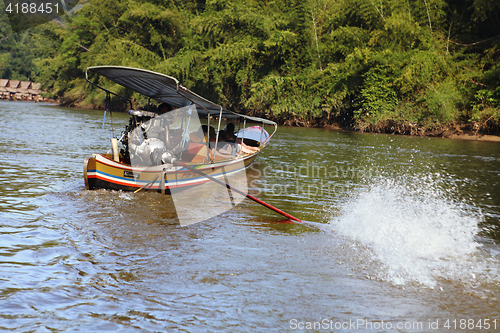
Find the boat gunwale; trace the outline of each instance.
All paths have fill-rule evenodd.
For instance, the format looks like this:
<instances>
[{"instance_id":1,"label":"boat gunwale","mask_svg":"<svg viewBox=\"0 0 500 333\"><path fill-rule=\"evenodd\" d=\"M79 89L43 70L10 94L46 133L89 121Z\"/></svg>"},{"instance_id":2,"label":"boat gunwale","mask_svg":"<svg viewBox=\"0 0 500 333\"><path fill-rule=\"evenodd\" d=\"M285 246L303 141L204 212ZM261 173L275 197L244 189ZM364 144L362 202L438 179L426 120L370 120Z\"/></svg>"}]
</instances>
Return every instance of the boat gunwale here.
<instances>
[{"instance_id":1,"label":"boat gunwale","mask_svg":"<svg viewBox=\"0 0 500 333\"><path fill-rule=\"evenodd\" d=\"M109 189L114 189L111 187L121 186L123 190L128 190L132 191L140 187L150 181L150 179L143 180L121 176L114 174L110 174L99 168L99 164L105 165L117 171L121 170L126 171L132 171L149 174L161 174L163 169L153 171L149 170L134 170L130 168L122 168L126 164L116 162L103 154L93 154L90 158L86 159L84 169L86 185L90 183L90 179L110 184L114 184L113 186L99 187L93 187L92 189L102 188ZM200 176L196 176L189 178L178 178L177 175L182 174L190 174L193 172L185 168L182 170L174 170L165 173L165 178L169 175L176 175L175 185L172 180L166 179L166 189L183 188L191 187L210 182L210 180ZM225 175L245 171L253 162L259 153L257 153L247 155L240 159L233 161L239 163L243 162L243 167L228 171L216 172L224 169L228 164L202 164L205 168L196 169L200 171L206 170L210 170L210 174L214 177L221 178ZM159 181L154 183L146 190L155 191L160 189ZM89 160L95 160L95 169L87 169ZM106 161L111 161L114 165L105 164ZM154 167L161 167L161 165Z\"/></svg>"},{"instance_id":2,"label":"boat gunwale","mask_svg":"<svg viewBox=\"0 0 500 333\"><path fill-rule=\"evenodd\" d=\"M110 167L118 168L123 170L150 173L155 173L162 172L167 164L134 167L128 164L123 163L114 161L111 157L105 156L110 154L98 153L94 153L97 162L98 157L103 159L107 162L105 163L101 160L98 161ZM223 161L219 161L215 160L214 163L202 163L204 164L189 162L185 164L194 168L200 171L223 167L232 165L241 162L243 162L252 157L257 155L261 152L259 151L250 154L244 155L241 157L233 159L227 159ZM172 166L172 169L177 167L179 169L171 170L167 170L166 174L167 173L172 173L183 172L185 171L190 172L188 169L181 166ZM230 163L223 163L228 162Z\"/></svg>"}]
</instances>

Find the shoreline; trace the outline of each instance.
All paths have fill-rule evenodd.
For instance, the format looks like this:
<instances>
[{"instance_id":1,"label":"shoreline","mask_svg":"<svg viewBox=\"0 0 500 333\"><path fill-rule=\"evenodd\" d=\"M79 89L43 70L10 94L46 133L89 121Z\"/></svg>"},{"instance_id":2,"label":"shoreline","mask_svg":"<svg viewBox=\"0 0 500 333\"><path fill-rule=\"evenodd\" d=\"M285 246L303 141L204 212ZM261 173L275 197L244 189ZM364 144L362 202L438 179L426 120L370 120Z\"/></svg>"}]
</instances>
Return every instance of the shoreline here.
<instances>
[{"instance_id":1,"label":"shoreline","mask_svg":"<svg viewBox=\"0 0 500 333\"><path fill-rule=\"evenodd\" d=\"M458 140L478 141L487 142L493 142L500 143L500 136L490 135L474 134L465 133L461 134L452 134L448 136L443 136L443 138L446 138Z\"/></svg>"},{"instance_id":2,"label":"shoreline","mask_svg":"<svg viewBox=\"0 0 500 333\"><path fill-rule=\"evenodd\" d=\"M500 143L500 135L484 134L470 129L475 127L475 123L454 123L450 125L441 125L435 128L429 129L423 126L419 126L413 123L408 122L400 123L390 120L376 124L363 125L359 127L352 125L344 126L336 122L329 122L325 119L316 119L309 121L292 121L288 119L269 119L278 123L279 126L294 127L320 128L347 131L361 133L373 133L398 135L420 137L429 137L444 138L458 140L490 142ZM58 106L76 108L82 108L73 104L67 105L69 103L60 103ZM94 107L93 110L103 110L99 107ZM256 115L268 119L265 115Z\"/></svg>"},{"instance_id":3,"label":"shoreline","mask_svg":"<svg viewBox=\"0 0 500 333\"><path fill-rule=\"evenodd\" d=\"M488 134L473 130L476 124L472 123L453 123L449 125L441 125L431 129L408 122L400 123L390 120L376 124L365 124L358 127L354 125L350 125L344 126L337 123L326 123L321 121L307 122L293 122L288 120L286 121L277 121L280 126L294 127L321 128L327 129L361 133L370 133L379 134L398 135L414 137L425 137L440 138L471 141L490 142L500 143L500 135ZM278 119L272 119L275 121Z\"/></svg>"},{"instance_id":4,"label":"shoreline","mask_svg":"<svg viewBox=\"0 0 500 333\"><path fill-rule=\"evenodd\" d=\"M468 123L457 123L446 126L442 125L436 128L430 129L408 122L400 123L390 120L377 124L366 124L359 127L352 126L343 126L335 122L328 122L323 119L320 120L316 119L312 121L295 121L280 119L274 119L280 126L295 127L322 128L327 129L363 133L371 133L388 134L421 137L432 137L471 141L489 142L500 143L500 135L485 134L470 129L474 128L474 124ZM86 109L101 110L101 107L86 108L67 102L53 101L58 106L79 109Z\"/></svg>"},{"instance_id":5,"label":"shoreline","mask_svg":"<svg viewBox=\"0 0 500 333\"><path fill-rule=\"evenodd\" d=\"M409 125L409 123L397 124L391 121L390 124L369 125L368 128L360 128L360 132L393 134L400 135L423 137L431 137L470 141L493 142L500 143L500 136L486 133L482 133L478 130L474 130L477 124L471 123L453 123L449 125L443 125L433 128L428 128L414 124Z\"/></svg>"}]
</instances>

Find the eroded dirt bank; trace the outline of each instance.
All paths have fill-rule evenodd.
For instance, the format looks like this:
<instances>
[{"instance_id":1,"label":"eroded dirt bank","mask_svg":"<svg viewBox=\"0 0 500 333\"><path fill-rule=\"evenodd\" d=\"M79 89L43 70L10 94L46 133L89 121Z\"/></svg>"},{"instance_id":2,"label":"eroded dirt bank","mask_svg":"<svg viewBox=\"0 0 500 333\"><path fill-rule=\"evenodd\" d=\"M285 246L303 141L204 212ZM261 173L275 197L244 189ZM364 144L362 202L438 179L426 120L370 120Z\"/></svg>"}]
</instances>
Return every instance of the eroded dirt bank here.
<instances>
[{"instance_id":1,"label":"eroded dirt bank","mask_svg":"<svg viewBox=\"0 0 500 333\"><path fill-rule=\"evenodd\" d=\"M436 125L427 127L419 125L415 123L407 122L399 123L390 120L376 124L362 125L355 129L361 132L368 132L394 134L416 136L439 137L455 139L481 141L500 142L500 131L499 124L469 123L455 123L447 125Z\"/></svg>"},{"instance_id":2,"label":"eroded dirt bank","mask_svg":"<svg viewBox=\"0 0 500 333\"><path fill-rule=\"evenodd\" d=\"M282 119L274 117L270 118L260 113L251 113L250 115L269 119L275 121L280 125L295 127L310 127L334 129L370 133L378 133L404 135L427 137L440 137L453 139L494 142L500 142L500 123L491 121L480 123L481 122L471 123L467 122L444 125L423 126L413 122L397 122L393 120L388 120L374 124L353 124L352 119L331 119L321 118L308 120L298 119ZM59 106L81 108L75 101L65 102L59 103ZM91 105L90 109L102 109L105 107L98 105Z\"/></svg>"},{"instance_id":3,"label":"eroded dirt bank","mask_svg":"<svg viewBox=\"0 0 500 333\"><path fill-rule=\"evenodd\" d=\"M324 119L318 119L309 121L297 120L288 120L272 119L281 125L288 126L325 128L353 131L368 133L378 133L402 135L428 137L438 137L454 139L479 141L500 142L500 124L492 122L488 123L454 123L447 125L441 125L423 126L413 122L397 122L392 120L388 120L374 124L352 124L348 122L329 122Z\"/></svg>"}]
</instances>

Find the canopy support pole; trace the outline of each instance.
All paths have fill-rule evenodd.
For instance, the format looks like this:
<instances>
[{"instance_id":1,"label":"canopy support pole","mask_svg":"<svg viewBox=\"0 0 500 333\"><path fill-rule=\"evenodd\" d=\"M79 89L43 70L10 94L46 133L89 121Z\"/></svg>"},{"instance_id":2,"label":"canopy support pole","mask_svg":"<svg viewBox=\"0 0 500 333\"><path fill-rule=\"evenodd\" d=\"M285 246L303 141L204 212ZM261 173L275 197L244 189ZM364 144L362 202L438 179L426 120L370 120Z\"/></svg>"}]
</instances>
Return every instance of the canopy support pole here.
<instances>
[{"instance_id":1,"label":"canopy support pole","mask_svg":"<svg viewBox=\"0 0 500 333\"><path fill-rule=\"evenodd\" d=\"M109 95L109 91L106 91L105 107L103 121L102 126L103 131L105 126L106 115L108 107Z\"/></svg>"},{"instance_id":2,"label":"canopy support pole","mask_svg":"<svg viewBox=\"0 0 500 333\"><path fill-rule=\"evenodd\" d=\"M246 119L245 117L244 122L242 136L241 142L242 142L239 156L241 157L242 153L243 153L244 137L245 130L246 126Z\"/></svg>"},{"instance_id":3,"label":"canopy support pole","mask_svg":"<svg viewBox=\"0 0 500 333\"><path fill-rule=\"evenodd\" d=\"M212 164L213 162L213 160L211 160L210 155L210 116L211 118L210 112L208 112L207 119L207 134L206 136L207 140L206 144L207 148L207 161L210 161Z\"/></svg>"},{"instance_id":4,"label":"canopy support pole","mask_svg":"<svg viewBox=\"0 0 500 333\"><path fill-rule=\"evenodd\" d=\"M213 159L215 160L216 155L217 151L219 136L220 129L222 116L222 107L220 107L220 111L219 118L218 127L217 131L216 136L215 146Z\"/></svg>"}]
</instances>

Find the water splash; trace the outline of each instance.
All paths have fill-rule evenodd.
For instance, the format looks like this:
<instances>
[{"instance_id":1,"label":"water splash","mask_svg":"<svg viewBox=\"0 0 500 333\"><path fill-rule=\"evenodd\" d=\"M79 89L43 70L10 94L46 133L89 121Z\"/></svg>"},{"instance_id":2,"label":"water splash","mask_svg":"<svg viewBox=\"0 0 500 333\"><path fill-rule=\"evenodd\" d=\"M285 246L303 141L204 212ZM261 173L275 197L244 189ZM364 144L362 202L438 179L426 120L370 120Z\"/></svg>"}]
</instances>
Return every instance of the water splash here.
<instances>
[{"instance_id":1,"label":"water splash","mask_svg":"<svg viewBox=\"0 0 500 333\"><path fill-rule=\"evenodd\" d=\"M331 220L333 230L350 241L361 266L370 265L368 275L375 274L376 278L398 285L417 284L432 288L436 287L440 281L458 281L462 283L473 284L494 279L498 276L498 256L487 255L478 241L479 224L483 218L481 211L465 200L459 201L453 198L454 187L433 174L422 177L407 177L399 179L379 177L371 185L345 204L340 216Z\"/></svg>"}]
</instances>

